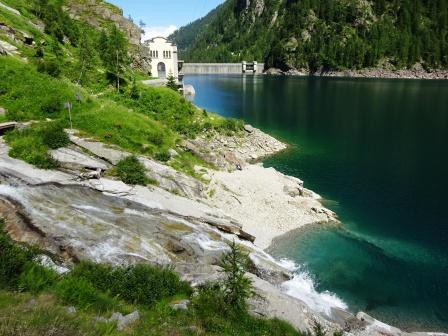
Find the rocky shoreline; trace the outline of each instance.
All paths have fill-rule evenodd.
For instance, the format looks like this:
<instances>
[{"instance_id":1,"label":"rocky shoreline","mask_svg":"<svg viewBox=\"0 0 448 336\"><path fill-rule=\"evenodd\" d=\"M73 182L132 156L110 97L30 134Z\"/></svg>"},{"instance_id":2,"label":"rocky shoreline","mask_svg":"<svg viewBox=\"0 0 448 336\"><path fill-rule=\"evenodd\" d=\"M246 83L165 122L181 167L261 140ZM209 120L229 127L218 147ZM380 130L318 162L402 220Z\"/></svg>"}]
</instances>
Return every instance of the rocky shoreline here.
<instances>
[{"instance_id":1,"label":"rocky shoreline","mask_svg":"<svg viewBox=\"0 0 448 336\"><path fill-rule=\"evenodd\" d=\"M304 76L325 77L335 77L358 78L373 78L396 79L415 79L438 80L448 79L448 70L442 70L426 71L422 69L411 69L395 70L384 68L376 68L357 70L329 71L320 71L312 73L305 69L291 69L287 71L271 68L266 71L265 74L270 75Z\"/></svg>"},{"instance_id":2,"label":"rocky shoreline","mask_svg":"<svg viewBox=\"0 0 448 336\"><path fill-rule=\"evenodd\" d=\"M192 178L148 157L138 157L147 169L148 176L157 181L159 186L144 187L127 185L102 174L130 153L94 140L81 137L74 132L70 134L71 146L50 153L62 166L59 170L44 171L8 156L9 147L0 140L0 213L5 219L7 229L12 238L21 242L35 244L63 258L66 265L85 259L115 264L143 262L164 265L172 264L182 277L195 285L221 277L218 264L221 254L228 250L228 242L235 240L246 248L252 262L249 276L258 295L250 301L250 309L254 315L284 319L302 331L312 330L313 321L318 321L330 332L341 330L350 335L409 335L400 330L384 324L363 313L354 315L337 306L327 306L323 309L313 306L302 294L291 291L291 283L298 280L293 268L283 262L276 260L264 251L273 238L307 224L337 221L336 215L322 206L316 194L304 188L302 180L281 174L272 168L266 169L253 161L286 149L286 145L248 125L240 136L227 136L202 137L178 146L198 153L206 161L216 164L219 170L196 166L197 173L202 176L199 180ZM319 294L312 287L311 302L320 300ZM238 163L243 170L235 169Z\"/></svg>"}]
</instances>

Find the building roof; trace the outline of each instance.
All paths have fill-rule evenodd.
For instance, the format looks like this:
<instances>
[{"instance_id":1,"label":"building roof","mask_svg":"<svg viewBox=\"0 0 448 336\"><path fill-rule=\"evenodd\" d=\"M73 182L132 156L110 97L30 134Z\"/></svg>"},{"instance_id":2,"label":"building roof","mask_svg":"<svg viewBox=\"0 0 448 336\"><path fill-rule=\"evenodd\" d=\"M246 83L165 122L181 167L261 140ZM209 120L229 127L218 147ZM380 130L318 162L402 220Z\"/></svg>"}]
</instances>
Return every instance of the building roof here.
<instances>
[{"instance_id":1,"label":"building roof","mask_svg":"<svg viewBox=\"0 0 448 336\"><path fill-rule=\"evenodd\" d=\"M176 44L172 41L164 37L160 36L156 37L150 39L145 42L146 43L154 43L154 40L157 39L162 39L166 41L166 42L171 44L172 46L176 46Z\"/></svg>"}]
</instances>

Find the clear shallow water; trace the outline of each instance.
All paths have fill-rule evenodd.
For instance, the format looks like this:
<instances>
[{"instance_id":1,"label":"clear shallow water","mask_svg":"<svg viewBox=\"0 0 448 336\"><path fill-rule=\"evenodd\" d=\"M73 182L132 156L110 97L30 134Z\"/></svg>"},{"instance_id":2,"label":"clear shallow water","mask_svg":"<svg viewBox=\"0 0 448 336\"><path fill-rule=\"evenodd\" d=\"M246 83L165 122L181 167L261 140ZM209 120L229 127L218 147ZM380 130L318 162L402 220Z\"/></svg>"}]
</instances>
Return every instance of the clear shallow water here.
<instances>
[{"instance_id":1,"label":"clear shallow water","mask_svg":"<svg viewBox=\"0 0 448 336\"><path fill-rule=\"evenodd\" d=\"M339 229L308 228L278 240L270 250L275 256L292 258L308 270L319 290L328 290L335 293L347 303L352 311L362 310L387 322L413 330L448 330L448 81L432 81L318 78L298 78L238 76L187 76L186 83L193 85L198 93L193 100L199 106L223 115L241 118L293 145L292 149L266 161L265 166L273 166L284 173L300 177L307 187L321 194L326 200L326 206L337 212L344 226Z\"/></svg>"}]
</instances>

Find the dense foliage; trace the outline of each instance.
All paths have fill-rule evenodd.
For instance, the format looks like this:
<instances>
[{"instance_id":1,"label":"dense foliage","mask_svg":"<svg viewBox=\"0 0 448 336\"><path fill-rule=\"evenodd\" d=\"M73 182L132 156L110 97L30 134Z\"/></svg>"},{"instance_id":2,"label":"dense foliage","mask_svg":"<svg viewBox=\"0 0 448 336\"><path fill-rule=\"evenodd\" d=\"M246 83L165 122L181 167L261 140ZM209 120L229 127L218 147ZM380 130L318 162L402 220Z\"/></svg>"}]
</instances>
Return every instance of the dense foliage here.
<instances>
[{"instance_id":1,"label":"dense foliage","mask_svg":"<svg viewBox=\"0 0 448 336\"><path fill-rule=\"evenodd\" d=\"M190 41L183 55L186 61L223 62L239 62L243 60L265 61L268 67L289 68L305 68L313 71L322 70L387 66L398 68L409 68L419 63L427 69L448 67L448 2L444 0L337 0L253 0L246 9L246 0L229 0L208 18L181 29L172 36L177 41ZM194 39L188 38L192 31L199 32Z\"/></svg>"},{"instance_id":2,"label":"dense foliage","mask_svg":"<svg viewBox=\"0 0 448 336\"><path fill-rule=\"evenodd\" d=\"M149 179L146 177L145 168L142 163L139 162L137 157L133 156L130 156L120 160L115 168L116 175L124 182L128 184L135 185L146 185L149 183Z\"/></svg>"}]
</instances>

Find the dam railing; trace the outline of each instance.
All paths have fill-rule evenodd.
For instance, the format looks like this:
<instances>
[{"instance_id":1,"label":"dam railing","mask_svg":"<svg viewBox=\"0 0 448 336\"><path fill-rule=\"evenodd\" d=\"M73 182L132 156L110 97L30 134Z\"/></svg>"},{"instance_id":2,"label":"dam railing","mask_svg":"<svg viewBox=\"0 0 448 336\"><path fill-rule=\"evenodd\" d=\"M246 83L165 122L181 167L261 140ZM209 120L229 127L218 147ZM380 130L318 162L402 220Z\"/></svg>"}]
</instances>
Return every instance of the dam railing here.
<instances>
[{"instance_id":1,"label":"dam railing","mask_svg":"<svg viewBox=\"0 0 448 336\"><path fill-rule=\"evenodd\" d=\"M250 73L259 74L263 73L264 69L264 64L256 62L242 62L240 63L184 63L181 70L183 74L187 75L194 74L235 74Z\"/></svg>"}]
</instances>

